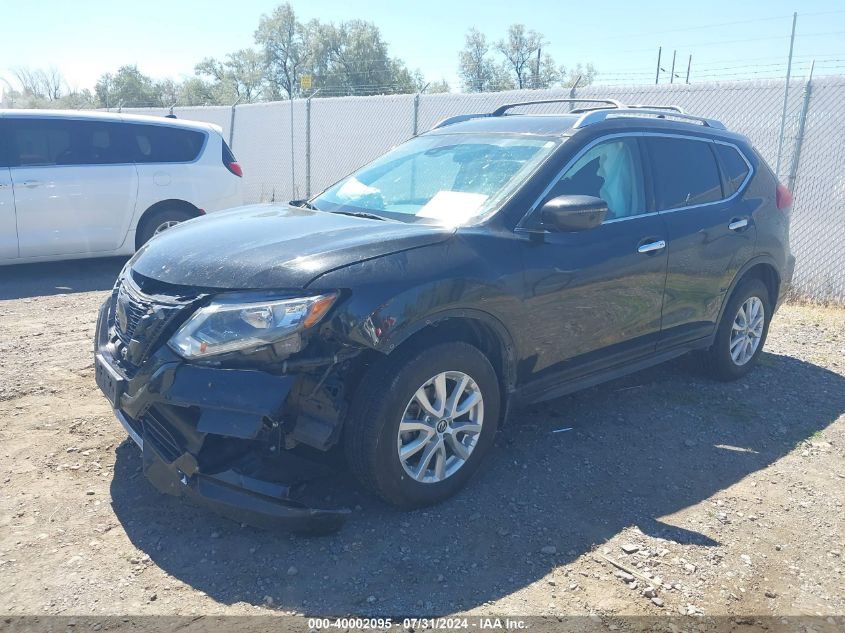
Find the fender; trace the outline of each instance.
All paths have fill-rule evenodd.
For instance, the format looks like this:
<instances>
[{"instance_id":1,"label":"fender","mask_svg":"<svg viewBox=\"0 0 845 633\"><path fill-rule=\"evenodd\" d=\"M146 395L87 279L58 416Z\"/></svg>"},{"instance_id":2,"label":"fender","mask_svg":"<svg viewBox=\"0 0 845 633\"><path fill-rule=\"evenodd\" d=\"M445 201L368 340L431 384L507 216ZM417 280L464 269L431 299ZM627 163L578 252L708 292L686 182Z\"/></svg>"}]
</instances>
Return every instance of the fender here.
<instances>
[{"instance_id":1,"label":"fender","mask_svg":"<svg viewBox=\"0 0 845 633\"><path fill-rule=\"evenodd\" d=\"M750 269L756 265L761 264L766 264L771 266L776 272L779 286L782 280L781 270L774 259L770 255L764 254L758 254L753 257L740 268L734 277L727 291L724 296L719 312L717 323L717 327L711 336L711 339L715 338L716 332L723 316L724 311L730 298L739 282Z\"/></svg>"},{"instance_id":2,"label":"fender","mask_svg":"<svg viewBox=\"0 0 845 633\"><path fill-rule=\"evenodd\" d=\"M429 326L435 326L449 319L456 318L480 321L491 328L498 338L502 348L504 362L505 376L502 377L509 392L515 388L516 376L515 345L512 337L502 322L495 316L485 311L473 308L454 308L436 312L416 321L406 324L380 341L376 348L377 350L388 354L416 333Z\"/></svg>"}]
</instances>

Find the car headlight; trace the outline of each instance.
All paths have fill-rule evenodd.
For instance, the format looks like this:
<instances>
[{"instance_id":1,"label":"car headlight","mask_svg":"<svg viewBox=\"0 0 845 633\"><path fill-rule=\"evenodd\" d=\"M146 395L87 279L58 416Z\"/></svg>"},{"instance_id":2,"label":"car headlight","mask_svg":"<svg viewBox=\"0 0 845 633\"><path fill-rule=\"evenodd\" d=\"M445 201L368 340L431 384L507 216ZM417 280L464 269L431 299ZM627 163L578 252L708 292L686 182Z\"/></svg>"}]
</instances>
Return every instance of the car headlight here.
<instances>
[{"instance_id":1,"label":"car headlight","mask_svg":"<svg viewBox=\"0 0 845 633\"><path fill-rule=\"evenodd\" d=\"M245 302L221 299L199 309L171 338L168 345L183 358L194 359L209 357L231 352L249 350L276 344L284 354L293 354L301 349L301 332L316 325L328 311L337 297L336 293L309 297L278 299L255 302Z\"/></svg>"}]
</instances>

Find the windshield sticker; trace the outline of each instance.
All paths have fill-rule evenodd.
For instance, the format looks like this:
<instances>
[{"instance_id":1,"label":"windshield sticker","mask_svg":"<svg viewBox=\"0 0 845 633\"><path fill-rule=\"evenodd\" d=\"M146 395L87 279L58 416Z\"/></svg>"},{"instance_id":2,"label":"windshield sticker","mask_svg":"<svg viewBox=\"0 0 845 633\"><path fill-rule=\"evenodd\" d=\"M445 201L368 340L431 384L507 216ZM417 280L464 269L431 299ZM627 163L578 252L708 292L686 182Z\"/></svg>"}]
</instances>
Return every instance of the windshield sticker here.
<instances>
[{"instance_id":1,"label":"windshield sticker","mask_svg":"<svg viewBox=\"0 0 845 633\"><path fill-rule=\"evenodd\" d=\"M416 215L419 217L440 220L449 225L456 226L473 217L487 200L489 196L479 193L441 190L430 199L428 203L421 208Z\"/></svg>"}]
</instances>

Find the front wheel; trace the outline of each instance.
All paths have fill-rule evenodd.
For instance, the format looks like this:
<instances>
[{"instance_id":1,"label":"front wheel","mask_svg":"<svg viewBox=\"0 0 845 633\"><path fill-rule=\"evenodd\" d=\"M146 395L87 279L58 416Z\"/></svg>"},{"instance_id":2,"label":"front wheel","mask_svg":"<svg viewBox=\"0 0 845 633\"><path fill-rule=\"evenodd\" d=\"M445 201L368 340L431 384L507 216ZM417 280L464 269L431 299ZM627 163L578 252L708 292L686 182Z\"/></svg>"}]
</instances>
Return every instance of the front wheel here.
<instances>
[{"instance_id":1,"label":"front wheel","mask_svg":"<svg viewBox=\"0 0 845 633\"><path fill-rule=\"evenodd\" d=\"M438 502L457 492L473 474L492 445L500 413L500 394L497 376L488 359L476 347L460 342L440 344L424 350L399 355L373 370L365 377L356 394L344 438L349 467L364 486L390 503L402 507L417 507Z\"/></svg>"},{"instance_id":2,"label":"front wheel","mask_svg":"<svg viewBox=\"0 0 845 633\"><path fill-rule=\"evenodd\" d=\"M762 351L767 335L772 313L771 301L765 284L758 279L749 279L740 283L730 299L721 318L713 345L706 353L706 365L709 372L716 379L726 381L735 380L747 374L756 363Z\"/></svg>"}]
</instances>

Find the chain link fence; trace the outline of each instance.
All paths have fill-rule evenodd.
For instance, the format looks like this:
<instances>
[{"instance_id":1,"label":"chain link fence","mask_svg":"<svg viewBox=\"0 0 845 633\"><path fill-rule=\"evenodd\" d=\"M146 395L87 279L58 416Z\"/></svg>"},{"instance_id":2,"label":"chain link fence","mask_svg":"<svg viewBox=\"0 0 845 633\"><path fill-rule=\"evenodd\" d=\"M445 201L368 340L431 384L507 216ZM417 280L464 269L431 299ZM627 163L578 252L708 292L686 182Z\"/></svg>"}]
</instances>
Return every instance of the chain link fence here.
<instances>
[{"instance_id":1,"label":"chain link fence","mask_svg":"<svg viewBox=\"0 0 845 633\"><path fill-rule=\"evenodd\" d=\"M748 137L795 195L791 239L796 259L795 292L813 300L845 304L845 96L845 77L824 77L808 82L797 80L790 82L784 119L784 81L752 81L704 84L673 84L634 86L592 86L572 91L568 89L512 91L498 93L394 95L366 97L317 98L234 106L178 107L172 110L177 117L219 124L244 170L247 202L282 201L306 197L321 190L415 134L429 130L441 119L458 114L488 112L505 103L558 98L613 98L628 104L680 105L685 111L721 120L730 129ZM549 113L566 111L566 104L532 106L532 112ZM122 112L166 115L171 109L126 109Z\"/></svg>"}]
</instances>

